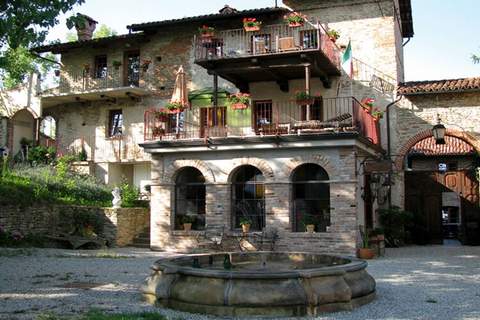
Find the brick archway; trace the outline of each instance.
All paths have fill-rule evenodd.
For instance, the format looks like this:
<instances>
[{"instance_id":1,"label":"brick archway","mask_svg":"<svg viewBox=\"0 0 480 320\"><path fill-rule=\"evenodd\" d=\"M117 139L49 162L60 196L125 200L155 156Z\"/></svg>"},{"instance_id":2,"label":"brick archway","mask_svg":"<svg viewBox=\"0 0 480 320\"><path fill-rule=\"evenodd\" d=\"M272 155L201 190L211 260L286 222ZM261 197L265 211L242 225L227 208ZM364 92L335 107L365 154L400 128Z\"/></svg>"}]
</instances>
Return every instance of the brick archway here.
<instances>
[{"instance_id":1,"label":"brick archway","mask_svg":"<svg viewBox=\"0 0 480 320\"><path fill-rule=\"evenodd\" d=\"M174 183L176 176L180 169L187 167L192 167L197 169L201 172L205 179L205 183L215 183L215 177L212 170L208 166L206 163L200 160L175 160L169 164L164 173L164 181L167 183Z\"/></svg>"},{"instance_id":2,"label":"brick archway","mask_svg":"<svg viewBox=\"0 0 480 320\"><path fill-rule=\"evenodd\" d=\"M252 158L248 157L250 158L243 158L238 161L235 162L235 165L230 172L227 181L231 183L233 175L236 172L239 167L246 165L250 165L255 167L259 169L262 173L265 178L266 182L273 182L274 180L274 174L273 170L266 160L261 159L257 158Z\"/></svg>"},{"instance_id":3,"label":"brick archway","mask_svg":"<svg viewBox=\"0 0 480 320\"><path fill-rule=\"evenodd\" d=\"M314 155L306 157L296 157L291 159L285 166L284 172L286 177L290 180L291 176L295 169L301 165L310 163L318 165L322 167L327 173L330 179L333 177L337 176L336 170L331 164L329 160L325 157L321 155Z\"/></svg>"},{"instance_id":4,"label":"brick archway","mask_svg":"<svg viewBox=\"0 0 480 320\"><path fill-rule=\"evenodd\" d=\"M432 131L429 129L420 132L415 135L411 138L404 144L400 150L398 155L395 161L395 165L398 170L403 170L406 156L412 147L422 140L428 138L432 136ZM469 144L478 152L480 152L480 142L476 138L469 134L465 132L460 131L451 129L447 129L445 135L455 137L464 141Z\"/></svg>"}]
</instances>

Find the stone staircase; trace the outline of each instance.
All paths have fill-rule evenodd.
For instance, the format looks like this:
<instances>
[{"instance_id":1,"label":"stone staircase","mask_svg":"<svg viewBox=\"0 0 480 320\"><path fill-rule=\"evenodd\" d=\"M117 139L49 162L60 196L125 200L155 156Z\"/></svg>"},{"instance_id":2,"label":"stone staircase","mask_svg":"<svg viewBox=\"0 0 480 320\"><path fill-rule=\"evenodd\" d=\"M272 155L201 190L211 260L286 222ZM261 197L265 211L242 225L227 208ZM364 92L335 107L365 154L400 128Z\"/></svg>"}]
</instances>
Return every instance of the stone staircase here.
<instances>
[{"instance_id":1,"label":"stone staircase","mask_svg":"<svg viewBox=\"0 0 480 320\"><path fill-rule=\"evenodd\" d=\"M133 247L144 248L150 248L150 227L147 227L133 240L132 245Z\"/></svg>"}]
</instances>

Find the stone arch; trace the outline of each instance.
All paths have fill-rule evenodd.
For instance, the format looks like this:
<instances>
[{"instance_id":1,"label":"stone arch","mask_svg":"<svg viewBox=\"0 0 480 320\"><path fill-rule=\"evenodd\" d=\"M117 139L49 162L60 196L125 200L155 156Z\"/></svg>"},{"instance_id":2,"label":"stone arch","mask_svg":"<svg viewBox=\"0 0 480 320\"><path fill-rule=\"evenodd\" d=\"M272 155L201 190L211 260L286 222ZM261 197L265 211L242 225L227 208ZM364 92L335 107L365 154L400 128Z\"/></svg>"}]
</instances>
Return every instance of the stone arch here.
<instances>
[{"instance_id":1,"label":"stone arch","mask_svg":"<svg viewBox=\"0 0 480 320\"><path fill-rule=\"evenodd\" d=\"M286 163L285 168L285 176L290 180L295 169L301 165L309 163L316 164L325 169L330 179L337 176L337 172L334 166L332 166L329 160L325 156L319 155L310 155L312 156L300 157L295 157L291 159Z\"/></svg>"},{"instance_id":2,"label":"stone arch","mask_svg":"<svg viewBox=\"0 0 480 320\"><path fill-rule=\"evenodd\" d=\"M13 156L15 156L18 152L22 150L21 141L24 138L33 142L36 143L37 138L38 126L38 122L39 116L30 108L26 107L18 110L14 113L8 121L7 127L8 133L8 140L7 144Z\"/></svg>"},{"instance_id":3,"label":"stone arch","mask_svg":"<svg viewBox=\"0 0 480 320\"><path fill-rule=\"evenodd\" d=\"M266 160L257 158L252 158L248 157L250 158L241 158L240 161L236 162L235 163L234 167L230 170L227 181L231 183L233 175L239 167L246 165L250 165L255 167L259 169L262 173L265 178L265 182L272 182L274 179L274 171Z\"/></svg>"},{"instance_id":4,"label":"stone arch","mask_svg":"<svg viewBox=\"0 0 480 320\"><path fill-rule=\"evenodd\" d=\"M406 156L412 147L419 142L424 139L431 137L432 133L431 129L427 129L417 133L406 142L400 149L395 161L395 165L398 170L402 170L404 168L405 160ZM480 152L480 142L476 138L469 134L465 132L457 130L447 128L445 135L455 137L464 141L469 144L478 152Z\"/></svg>"},{"instance_id":5,"label":"stone arch","mask_svg":"<svg viewBox=\"0 0 480 320\"><path fill-rule=\"evenodd\" d=\"M200 160L192 160L181 159L173 161L169 164L164 173L164 181L167 183L174 183L176 176L180 169L187 167L192 167L198 169L203 175L205 179L205 183L215 183L215 177L213 172L206 163Z\"/></svg>"}]
</instances>

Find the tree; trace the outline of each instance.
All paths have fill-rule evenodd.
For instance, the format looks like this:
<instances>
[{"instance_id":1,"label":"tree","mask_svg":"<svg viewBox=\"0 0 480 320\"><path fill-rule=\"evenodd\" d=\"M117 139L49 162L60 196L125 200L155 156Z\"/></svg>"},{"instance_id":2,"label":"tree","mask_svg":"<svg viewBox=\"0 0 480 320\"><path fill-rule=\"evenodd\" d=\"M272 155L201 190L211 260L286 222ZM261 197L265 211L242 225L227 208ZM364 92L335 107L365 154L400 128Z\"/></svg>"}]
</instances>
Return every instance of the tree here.
<instances>
[{"instance_id":1,"label":"tree","mask_svg":"<svg viewBox=\"0 0 480 320\"><path fill-rule=\"evenodd\" d=\"M3 80L3 86L8 88L17 85L24 79L25 75L34 70L48 67L49 63L44 60L34 56L28 50L33 46L38 45L45 41L48 30L59 22L58 15L66 12L72 9L76 4L82 4L85 0L0 0L0 74Z\"/></svg>"}]
</instances>

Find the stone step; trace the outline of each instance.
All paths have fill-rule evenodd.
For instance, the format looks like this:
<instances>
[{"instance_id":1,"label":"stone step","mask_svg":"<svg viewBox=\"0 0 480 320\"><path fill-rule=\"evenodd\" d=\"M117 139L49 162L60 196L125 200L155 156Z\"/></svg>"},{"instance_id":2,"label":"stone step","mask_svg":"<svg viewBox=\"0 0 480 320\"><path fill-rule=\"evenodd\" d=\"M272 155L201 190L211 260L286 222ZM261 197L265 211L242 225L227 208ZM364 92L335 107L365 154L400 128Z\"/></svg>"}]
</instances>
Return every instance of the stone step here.
<instances>
[{"instance_id":1,"label":"stone step","mask_svg":"<svg viewBox=\"0 0 480 320\"><path fill-rule=\"evenodd\" d=\"M150 243L150 238L148 237L136 237L138 238L134 238L133 242L134 240L134 242L145 243Z\"/></svg>"},{"instance_id":2,"label":"stone step","mask_svg":"<svg viewBox=\"0 0 480 320\"><path fill-rule=\"evenodd\" d=\"M131 244L132 247L141 248L150 248L150 244L149 243L145 244L143 243L135 243L135 242Z\"/></svg>"}]
</instances>

